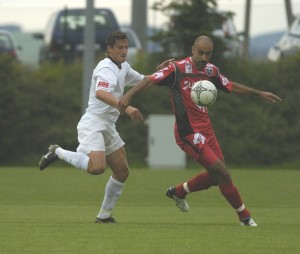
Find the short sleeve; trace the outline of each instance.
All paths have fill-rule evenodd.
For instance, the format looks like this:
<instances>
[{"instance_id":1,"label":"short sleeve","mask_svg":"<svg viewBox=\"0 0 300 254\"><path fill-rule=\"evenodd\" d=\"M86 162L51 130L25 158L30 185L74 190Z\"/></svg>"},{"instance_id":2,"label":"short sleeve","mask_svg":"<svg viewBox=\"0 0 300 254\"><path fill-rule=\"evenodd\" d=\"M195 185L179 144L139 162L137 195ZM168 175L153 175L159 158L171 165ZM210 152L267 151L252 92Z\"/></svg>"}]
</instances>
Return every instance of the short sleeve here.
<instances>
[{"instance_id":1,"label":"short sleeve","mask_svg":"<svg viewBox=\"0 0 300 254\"><path fill-rule=\"evenodd\" d=\"M135 84L143 79L144 79L144 75L143 75L136 71L131 68L130 68L125 80L126 86L131 86Z\"/></svg>"},{"instance_id":2,"label":"short sleeve","mask_svg":"<svg viewBox=\"0 0 300 254\"><path fill-rule=\"evenodd\" d=\"M117 77L113 70L109 68L101 68L96 74L95 72L96 84L96 91L98 90L102 90L110 93L114 90L117 84Z\"/></svg>"},{"instance_id":3,"label":"short sleeve","mask_svg":"<svg viewBox=\"0 0 300 254\"><path fill-rule=\"evenodd\" d=\"M215 69L217 70L216 74L211 80L215 85L217 88L227 93L230 93L232 90L232 82L226 77L219 72L219 69Z\"/></svg>"}]
</instances>

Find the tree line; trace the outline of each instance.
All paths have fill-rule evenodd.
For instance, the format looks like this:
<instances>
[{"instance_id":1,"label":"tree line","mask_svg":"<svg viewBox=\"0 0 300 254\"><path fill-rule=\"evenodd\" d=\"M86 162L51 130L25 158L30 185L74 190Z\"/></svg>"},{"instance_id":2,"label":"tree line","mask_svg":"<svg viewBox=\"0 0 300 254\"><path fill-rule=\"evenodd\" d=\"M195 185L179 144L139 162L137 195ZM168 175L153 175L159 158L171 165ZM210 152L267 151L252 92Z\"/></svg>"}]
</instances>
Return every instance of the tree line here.
<instances>
[{"instance_id":1,"label":"tree line","mask_svg":"<svg viewBox=\"0 0 300 254\"><path fill-rule=\"evenodd\" d=\"M229 60L224 64L220 66L221 72L232 80L263 90L272 91L283 99L280 103L271 103L254 96L246 96L219 92L217 100L213 106L209 109L215 131L223 149L227 163L235 165L296 165L299 161L300 119L298 110L300 107L298 83L300 78L299 68L300 62L300 54L289 59L285 59L277 63L257 62L246 62L239 60ZM0 144L1 148L0 159L0 165L37 165L41 155L47 151L47 147L51 144L57 143L67 149L75 150L78 144L76 127L82 113L81 105L82 101L82 64L78 62L67 66L62 63L48 63L35 70L31 70L5 57L0 57L0 131L1 135ZM146 165L147 149L147 127L145 123L139 125L135 124L126 116L121 116L117 124L117 129L126 143L127 154L131 165ZM169 92L167 88L157 88L153 87L143 92L133 100L133 105L139 108L146 119L149 114L172 114ZM145 74L151 74L163 56L153 56L141 55L134 68Z\"/></svg>"}]
</instances>

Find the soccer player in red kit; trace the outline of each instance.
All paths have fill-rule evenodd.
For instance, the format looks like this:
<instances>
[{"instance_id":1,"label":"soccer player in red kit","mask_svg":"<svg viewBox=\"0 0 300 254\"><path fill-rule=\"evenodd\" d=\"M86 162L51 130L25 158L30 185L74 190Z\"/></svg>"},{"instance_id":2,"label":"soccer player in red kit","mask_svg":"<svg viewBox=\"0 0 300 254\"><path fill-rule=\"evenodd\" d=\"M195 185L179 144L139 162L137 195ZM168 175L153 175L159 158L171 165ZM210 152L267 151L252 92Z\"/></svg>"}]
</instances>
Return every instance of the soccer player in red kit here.
<instances>
[{"instance_id":1,"label":"soccer player in red kit","mask_svg":"<svg viewBox=\"0 0 300 254\"><path fill-rule=\"evenodd\" d=\"M207 189L213 186L218 186L222 194L225 198L235 210L242 225L249 226L257 226L257 225L246 208L237 188L233 182L225 164L223 154L215 134L209 117L207 108L196 105L192 100L190 95L192 85L199 80L210 80L218 89L228 93L233 92L244 94L256 95L273 102L282 100L272 93L251 88L229 80L221 74L218 68L209 62L213 51L213 42L208 36L199 36L195 41L192 47L192 56L179 61L170 62L168 66L146 77L124 95L120 100L118 104L118 108L121 113L124 112L130 101L133 96L140 91L153 85L169 86L171 93L172 105L175 118L174 134L179 147L206 169L206 172L201 172L187 181L174 187L170 187L167 191L166 195L174 200L178 208L183 212L187 212L189 208L185 198L187 194Z\"/></svg>"}]
</instances>

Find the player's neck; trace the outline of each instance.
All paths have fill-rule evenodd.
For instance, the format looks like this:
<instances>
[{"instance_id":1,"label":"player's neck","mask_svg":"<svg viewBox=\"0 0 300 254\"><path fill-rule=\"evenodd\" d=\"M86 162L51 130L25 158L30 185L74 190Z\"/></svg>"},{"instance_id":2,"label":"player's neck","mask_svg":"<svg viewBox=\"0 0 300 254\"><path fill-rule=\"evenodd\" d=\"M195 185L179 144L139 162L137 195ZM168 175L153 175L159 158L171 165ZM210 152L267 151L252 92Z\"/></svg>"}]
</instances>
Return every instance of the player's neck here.
<instances>
[{"instance_id":1,"label":"player's neck","mask_svg":"<svg viewBox=\"0 0 300 254\"><path fill-rule=\"evenodd\" d=\"M108 57L113 63L117 65L120 70L122 68L121 63L120 63L115 60L110 56L108 54Z\"/></svg>"}]
</instances>

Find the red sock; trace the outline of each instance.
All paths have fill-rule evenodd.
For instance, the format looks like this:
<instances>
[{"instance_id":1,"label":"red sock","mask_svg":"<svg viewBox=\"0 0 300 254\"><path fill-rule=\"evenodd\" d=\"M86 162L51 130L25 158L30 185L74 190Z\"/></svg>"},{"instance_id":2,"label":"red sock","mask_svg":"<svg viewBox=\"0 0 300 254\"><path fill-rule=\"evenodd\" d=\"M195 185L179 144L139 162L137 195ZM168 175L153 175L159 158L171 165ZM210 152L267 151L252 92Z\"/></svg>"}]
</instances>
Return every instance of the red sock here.
<instances>
[{"instance_id":1,"label":"red sock","mask_svg":"<svg viewBox=\"0 0 300 254\"><path fill-rule=\"evenodd\" d=\"M238 215L240 220L242 220L246 218L250 217L250 213L246 208L240 212L237 212L237 216Z\"/></svg>"},{"instance_id":2,"label":"red sock","mask_svg":"<svg viewBox=\"0 0 300 254\"><path fill-rule=\"evenodd\" d=\"M234 183L226 184L222 183L224 184L219 184L219 187L221 192L226 199L236 211L240 219L244 219L251 216L249 212L245 207L239 193L237 189L233 184Z\"/></svg>"},{"instance_id":3,"label":"red sock","mask_svg":"<svg viewBox=\"0 0 300 254\"><path fill-rule=\"evenodd\" d=\"M192 178L186 183L188 188L189 192L187 192L183 185L185 184L181 184L177 186L176 187L176 196L180 198L181 198L185 197L187 193L192 192L199 191L207 189L213 185L213 183L207 171L203 173L201 173Z\"/></svg>"}]
</instances>

